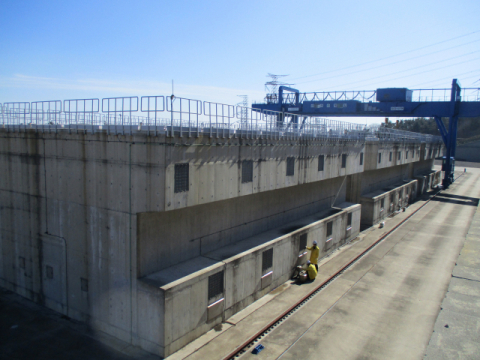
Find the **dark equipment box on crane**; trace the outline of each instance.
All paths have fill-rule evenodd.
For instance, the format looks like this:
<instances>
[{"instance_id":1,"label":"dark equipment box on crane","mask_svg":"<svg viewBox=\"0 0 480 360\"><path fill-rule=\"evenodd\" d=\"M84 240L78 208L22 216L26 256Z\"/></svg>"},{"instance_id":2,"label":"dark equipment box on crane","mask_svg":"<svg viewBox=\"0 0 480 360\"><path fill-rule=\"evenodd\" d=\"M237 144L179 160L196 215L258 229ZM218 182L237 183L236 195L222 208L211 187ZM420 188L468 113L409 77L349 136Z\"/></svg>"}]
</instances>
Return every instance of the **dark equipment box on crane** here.
<instances>
[{"instance_id":1,"label":"dark equipment box on crane","mask_svg":"<svg viewBox=\"0 0 480 360\"><path fill-rule=\"evenodd\" d=\"M385 88L383 89L377 89L376 98L378 102L412 102L412 90L405 88Z\"/></svg>"}]
</instances>

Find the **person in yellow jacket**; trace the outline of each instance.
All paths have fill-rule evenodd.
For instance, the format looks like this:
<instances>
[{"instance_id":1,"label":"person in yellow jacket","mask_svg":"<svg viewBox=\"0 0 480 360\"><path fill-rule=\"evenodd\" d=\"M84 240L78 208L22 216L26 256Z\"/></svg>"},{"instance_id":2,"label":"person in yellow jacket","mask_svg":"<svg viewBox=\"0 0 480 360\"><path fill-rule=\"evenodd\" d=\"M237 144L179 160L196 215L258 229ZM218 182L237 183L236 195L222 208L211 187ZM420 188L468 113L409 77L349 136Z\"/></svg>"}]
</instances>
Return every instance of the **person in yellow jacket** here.
<instances>
[{"instance_id":1,"label":"person in yellow jacket","mask_svg":"<svg viewBox=\"0 0 480 360\"><path fill-rule=\"evenodd\" d=\"M317 240L313 241L313 245L310 247L307 246L306 249L311 251L310 260L310 262L315 266L317 273L318 271L318 259L320 250L317 244Z\"/></svg>"},{"instance_id":2,"label":"person in yellow jacket","mask_svg":"<svg viewBox=\"0 0 480 360\"><path fill-rule=\"evenodd\" d=\"M308 260L304 268L307 272L309 280L314 281L318 273L316 267L309 261Z\"/></svg>"}]
</instances>

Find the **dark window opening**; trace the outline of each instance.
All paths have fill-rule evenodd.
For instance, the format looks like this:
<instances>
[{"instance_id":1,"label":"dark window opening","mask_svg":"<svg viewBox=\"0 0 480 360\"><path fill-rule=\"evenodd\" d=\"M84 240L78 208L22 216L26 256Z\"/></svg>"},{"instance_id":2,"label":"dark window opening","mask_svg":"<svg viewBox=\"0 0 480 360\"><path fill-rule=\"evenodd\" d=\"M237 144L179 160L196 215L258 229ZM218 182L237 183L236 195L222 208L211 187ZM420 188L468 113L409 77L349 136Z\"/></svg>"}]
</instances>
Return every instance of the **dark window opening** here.
<instances>
[{"instance_id":1,"label":"dark window opening","mask_svg":"<svg viewBox=\"0 0 480 360\"><path fill-rule=\"evenodd\" d=\"M53 267L52 267L48 265L46 267L46 277L49 279L53 279Z\"/></svg>"},{"instance_id":2,"label":"dark window opening","mask_svg":"<svg viewBox=\"0 0 480 360\"><path fill-rule=\"evenodd\" d=\"M253 180L253 161L251 160L246 160L242 161L242 183L246 183L254 181Z\"/></svg>"},{"instance_id":3,"label":"dark window opening","mask_svg":"<svg viewBox=\"0 0 480 360\"><path fill-rule=\"evenodd\" d=\"M326 233L326 237L329 238L333 233L333 222L331 221L327 223Z\"/></svg>"},{"instance_id":4,"label":"dark window opening","mask_svg":"<svg viewBox=\"0 0 480 360\"><path fill-rule=\"evenodd\" d=\"M360 165L363 165L363 152L361 152L360 155Z\"/></svg>"},{"instance_id":5,"label":"dark window opening","mask_svg":"<svg viewBox=\"0 0 480 360\"><path fill-rule=\"evenodd\" d=\"M393 154L391 151L389 154L389 160L391 163Z\"/></svg>"},{"instance_id":6,"label":"dark window opening","mask_svg":"<svg viewBox=\"0 0 480 360\"><path fill-rule=\"evenodd\" d=\"M347 226L351 226L352 224L352 213L348 213L347 218Z\"/></svg>"},{"instance_id":7,"label":"dark window opening","mask_svg":"<svg viewBox=\"0 0 480 360\"><path fill-rule=\"evenodd\" d=\"M81 290L85 292L88 292L88 280L84 278L81 278Z\"/></svg>"},{"instance_id":8,"label":"dark window opening","mask_svg":"<svg viewBox=\"0 0 480 360\"><path fill-rule=\"evenodd\" d=\"M408 159L408 153L410 152L406 151L406 159Z\"/></svg>"},{"instance_id":9,"label":"dark window opening","mask_svg":"<svg viewBox=\"0 0 480 360\"><path fill-rule=\"evenodd\" d=\"M175 164L174 183L174 192L177 193L182 192L189 191L189 165L190 164L187 163L183 164Z\"/></svg>"},{"instance_id":10,"label":"dark window opening","mask_svg":"<svg viewBox=\"0 0 480 360\"><path fill-rule=\"evenodd\" d=\"M379 153L378 156L378 163L381 163L381 153Z\"/></svg>"},{"instance_id":11,"label":"dark window opening","mask_svg":"<svg viewBox=\"0 0 480 360\"><path fill-rule=\"evenodd\" d=\"M307 245L307 234L303 234L300 236L299 247L299 251L300 251L304 250Z\"/></svg>"},{"instance_id":12,"label":"dark window opening","mask_svg":"<svg viewBox=\"0 0 480 360\"><path fill-rule=\"evenodd\" d=\"M398 155L398 160L401 160L401 152L399 152Z\"/></svg>"},{"instance_id":13,"label":"dark window opening","mask_svg":"<svg viewBox=\"0 0 480 360\"><path fill-rule=\"evenodd\" d=\"M288 157L287 159L287 163L286 176L293 176L294 174L295 158L293 157Z\"/></svg>"},{"instance_id":14,"label":"dark window opening","mask_svg":"<svg viewBox=\"0 0 480 360\"><path fill-rule=\"evenodd\" d=\"M383 209L384 207L384 198L381 199L380 207Z\"/></svg>"},{"instance_id":15,"label":"dark window opening","mask_svg":"<svg viewBox=\"0 0 480 360\"><path fill-rule=\"evenodd\" d=\"M324 155L320 155L318 159L318 171L323 171L324 169Z\"/></svg>"},{"instance_id":16,"label":"dark window opening","mask_svg":"<svg viewBox=\"0 0 480 360\"><path fill-rule=\"evenodd\" d=\"M214 274L208 277L208 299L210 299L222 294L224 289L224 271L220 271L220 272Z\"/></svg>"},{"instance_id":17,"label":"dark window opening","mask_svg":"<svg viewBox=\"0 0 480 360\"><path fill-rule=\"evenodd\" d=\"M267 270L273 266L273 248L270 249L262 252L262 271L266 271Z\"/></svg>"},{"instance_id":18,"label":"dark window opening","mask_svg":"<svg viewBox=\"0 0 480 360\"><path fill-rule=\"evenodd\" d=\"M342 161L341 168L346 168L346 164L347 156L346 154L342 154Z\"/></svg>"}]
</instances>

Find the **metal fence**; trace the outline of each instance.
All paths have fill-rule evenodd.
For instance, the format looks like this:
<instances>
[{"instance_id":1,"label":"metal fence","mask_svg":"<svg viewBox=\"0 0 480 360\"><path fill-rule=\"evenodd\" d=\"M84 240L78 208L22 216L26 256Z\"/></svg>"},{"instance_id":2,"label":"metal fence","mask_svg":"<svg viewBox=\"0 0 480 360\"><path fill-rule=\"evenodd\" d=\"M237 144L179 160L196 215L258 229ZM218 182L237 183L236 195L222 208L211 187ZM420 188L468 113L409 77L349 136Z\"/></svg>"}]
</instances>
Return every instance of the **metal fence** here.
<instances>
[{"instance_id":1,"label":"metal fence","mask_svg":"<svg viewBox=\"0 0 480 360\"><path fill-rule=\"evenodd\" d=\"M299 96L299 102L308 101L344 101L355 100L363 102L376 102L377 90L363 90L361 91L336 91L322 92L300 93ZM412 102L433 102L437 101L446 102L450 101L451 89L412 89ZM461 88L461 97L462 101L480 101L480 88ZM296 93L283 93L283 103L292 105L296 103Z\"/></svg>"},{"instance_id":2,"label":"metal fence","mask_svg":"<svg viewBox=\"0 0 480 360\"><path fill-rule=\"evenodd\" d=\"M146 132L149 136L163 134L167 136L194 137L205 136L218 138L283 139L297 139L302 138L337 141L342 140L363 141L367 138L389 141L441 141L441 137L435 137L390 129L367 129L365 125L311 116L302 116L295 114L271 111L262 111L251 108L184 98L159 96L103 98L101 99L78 99L29 102L9 102L0 104L2 127L12 131L26 131L30 129L43 132L56 132L60 131L75 132L83 131L92 132L105 131L109 134L132 134L136 132Z\"/></svg>"}]
</instances>

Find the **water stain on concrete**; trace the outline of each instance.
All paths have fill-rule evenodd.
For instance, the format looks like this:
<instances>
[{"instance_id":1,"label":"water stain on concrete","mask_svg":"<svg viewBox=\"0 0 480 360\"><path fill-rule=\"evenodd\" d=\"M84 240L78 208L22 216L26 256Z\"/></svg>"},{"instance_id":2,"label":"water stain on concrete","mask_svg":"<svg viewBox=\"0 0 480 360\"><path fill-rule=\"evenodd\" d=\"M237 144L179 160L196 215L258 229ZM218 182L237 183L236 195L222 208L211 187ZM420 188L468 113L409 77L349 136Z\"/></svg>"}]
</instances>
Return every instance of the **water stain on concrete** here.
<instances>
[{"instance_id":1,"label":"water stain on concrete","mask_svg":"<svg viewBox=\"0 0 480 360\"><path fill-rule=\"evenodd\" d=\"M288 288L288 284L284 284L280 286L270 292L271 295L275 295L282 292Z\"/></svg>"}]
</instances>

